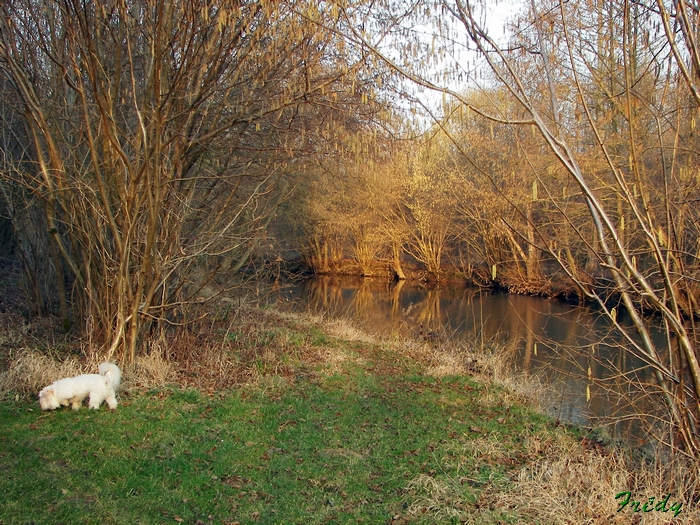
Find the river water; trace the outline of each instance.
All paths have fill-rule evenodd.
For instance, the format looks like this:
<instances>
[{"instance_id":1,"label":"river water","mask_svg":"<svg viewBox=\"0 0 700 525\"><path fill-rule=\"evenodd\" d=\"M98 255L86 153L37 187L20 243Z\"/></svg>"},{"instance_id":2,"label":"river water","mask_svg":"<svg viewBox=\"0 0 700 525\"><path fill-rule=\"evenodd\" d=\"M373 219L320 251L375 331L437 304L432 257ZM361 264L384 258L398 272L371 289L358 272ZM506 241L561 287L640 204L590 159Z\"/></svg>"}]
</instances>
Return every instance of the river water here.
<instances>
[{"instance_id":1,"label":"river water","mask_svg":"<svg viewBox=\"0 0 700 525\"><path fill-rule=\"evenodd\" d=\"M343 318L367 333L385 338L408 337L425 337L437 346L453 342L482 351L506 352L515 370L539 377L546 388L543 394L547 412L560 420L588 427L603 426L613 436L638 445L645 441L638 421L633 416L632 402L643 411L653 411L646 398L639 395L616 370L632 373L643 382L654 383L650 370L622 348L623 338L611 330L610 323L592 307L567 305L555 299L498 293L462 287L436 286L372 279L319 276L282 289L276 300L333 318ZM652 336L659 347L666 347L663 332L652 328Z\"/></svg>"}]
</instances>

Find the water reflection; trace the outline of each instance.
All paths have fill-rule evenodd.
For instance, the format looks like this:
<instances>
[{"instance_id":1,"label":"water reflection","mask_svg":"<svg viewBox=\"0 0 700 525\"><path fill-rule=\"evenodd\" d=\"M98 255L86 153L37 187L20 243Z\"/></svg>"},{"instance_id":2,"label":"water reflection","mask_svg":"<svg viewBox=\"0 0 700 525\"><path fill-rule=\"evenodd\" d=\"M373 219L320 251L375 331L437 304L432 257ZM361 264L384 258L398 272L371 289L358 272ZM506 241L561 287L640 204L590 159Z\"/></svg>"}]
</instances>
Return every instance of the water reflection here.
<instances>
[{"instance_id":1,"label":"water reflection","mask_svg":"<svg viewBox=\"0 0 700 525\"><path fill-rule=\"evenodd\" d=\"M633 405L647 412L652 411L647 395L639 397L632 387L631 376L652 388L654 382L649 368L621 348L623 337L612 330L608 321L595 310L587 307L573 307L554 300L453 287L416 286L405 283L369 279L320 276L294 286L285 295L316 313L349 319L366 332L386 337L409 336L427 334L439 341L466 341L475 348L489 349L496 343L511 343L513 363L520 370L541 376L555 394L550 396L548 409L555 417L577 424L588 425L606 418L618 420L611 430L612 435L628 438L640 436L633 420ZM652 330L652 336L660 347L664 348L665 336L658 330Z\"/></svg>"}]
</instances>

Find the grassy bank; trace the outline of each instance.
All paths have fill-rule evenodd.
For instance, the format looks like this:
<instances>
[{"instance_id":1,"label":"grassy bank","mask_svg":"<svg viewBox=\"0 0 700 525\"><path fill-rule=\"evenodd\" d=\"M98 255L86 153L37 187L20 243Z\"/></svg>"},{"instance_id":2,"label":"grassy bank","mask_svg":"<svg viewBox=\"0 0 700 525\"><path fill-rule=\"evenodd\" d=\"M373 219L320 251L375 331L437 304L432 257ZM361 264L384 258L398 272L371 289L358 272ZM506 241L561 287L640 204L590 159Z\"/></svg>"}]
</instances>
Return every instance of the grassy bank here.
<instances>
[{"instance_id":1,"label":"grassy bank","mask_svg":"<svg viewBox=\"0 0 700 525\"><path fill-rule=\"evenodd\" d=\"M252 523L637 523L698 523L691 486L669 484L672 478L663 466L638 464L622 451L605 447L578 432L561 426L527 407L522 396L494 382L494 365L453 349L450 353L419 342L378 343L346 325L256 310L210 330L215 344L191 348L187 364L172 355L155 357L157 348L137 366L126 370L118 410L41 412L34 398L23 394L36 370L27 364L39 354L15 353L7 361L5 396L0 408L0 524L31 523L211 523L215 524ZM682 501L681 512L620 510L615 495L625 490L642 503L670 494L668 506ZM182 341L171 350L182 353L187 345ZM14 390L8 389L8 378L15 378Z\"/></svg>"}]
</instances>

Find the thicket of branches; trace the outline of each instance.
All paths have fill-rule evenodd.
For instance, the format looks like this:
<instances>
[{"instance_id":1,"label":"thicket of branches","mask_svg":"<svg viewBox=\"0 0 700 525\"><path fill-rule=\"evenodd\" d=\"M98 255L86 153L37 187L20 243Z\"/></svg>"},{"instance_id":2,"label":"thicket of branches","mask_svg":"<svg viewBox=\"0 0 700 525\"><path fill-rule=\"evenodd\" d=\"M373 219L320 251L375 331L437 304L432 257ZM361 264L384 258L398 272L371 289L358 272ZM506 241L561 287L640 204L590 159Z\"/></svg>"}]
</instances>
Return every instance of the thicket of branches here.
<instances>
[{"instance_id":1,"label":"thicket of branches","mask_svg":"<svg viewBox=\"0 0 700 525\"><path fill-rule=\"evenodd\" d=\"M0 106L2 141L0 186L5 216L10 217L35 309L41 313L52 295L57 295L66 328L73 319L84 323L95 345L132 360L148 333L188 319L181 314L219 274L229 275L245 264L268 225L276 206L289 195L296 177L321 161L339 154L339 136L356 134L366 127L379 107L356 87L371 82L364 75L367 62L336 36L340 21L338 10L309 1L190 0L85 2L74 0L21 0L3 3L0 9Z\"/></svg>"}]
</instances>

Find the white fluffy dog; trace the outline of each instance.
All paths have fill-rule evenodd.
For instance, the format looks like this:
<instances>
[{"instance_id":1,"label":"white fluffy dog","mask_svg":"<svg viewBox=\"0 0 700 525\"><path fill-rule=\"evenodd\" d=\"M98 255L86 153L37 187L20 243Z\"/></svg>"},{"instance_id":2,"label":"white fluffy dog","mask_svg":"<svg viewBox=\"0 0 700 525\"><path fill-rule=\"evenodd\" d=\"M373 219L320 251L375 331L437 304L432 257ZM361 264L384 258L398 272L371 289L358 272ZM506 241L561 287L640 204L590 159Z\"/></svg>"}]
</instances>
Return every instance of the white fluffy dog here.
<instances>
[{"instance_id":1,"label":"white fluffy dog","mask_svg":"<svg viewBox=\"0 0 700 525\"><path fill-rule=\"evenodd\" d=\"M43 410L53 410L63 406L71 405L74 410L80 409L84 399L89 397L89 408L98 409L104 400L110 409L117 408L116 390L120 383L121 375L119 368L114 364L106 362L99 366L99 374L86 374L70 378L61 379L44 388L39 394L39 402Z\"/></svg>"}]
</instances>

